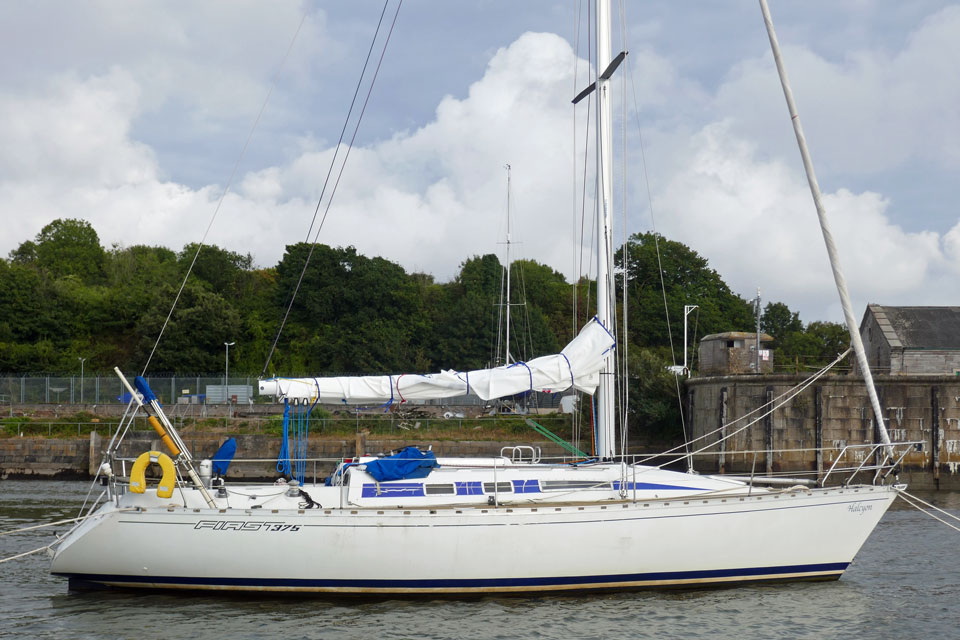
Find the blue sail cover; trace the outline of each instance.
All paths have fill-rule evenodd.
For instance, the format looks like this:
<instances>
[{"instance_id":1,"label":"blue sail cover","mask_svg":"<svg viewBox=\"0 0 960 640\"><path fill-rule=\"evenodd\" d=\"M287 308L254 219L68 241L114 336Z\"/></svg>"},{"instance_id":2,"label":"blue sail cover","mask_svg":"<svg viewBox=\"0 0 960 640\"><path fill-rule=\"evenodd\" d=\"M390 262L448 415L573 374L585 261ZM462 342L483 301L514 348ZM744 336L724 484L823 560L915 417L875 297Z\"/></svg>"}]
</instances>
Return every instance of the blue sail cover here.
<instances>
[{"instance_id":1,"label":"blue sail cover","mask_svg":"<svg viewBox=\"0 0 960 640\"><path fill-rule=\"evenodd\" d=\"M405 448L396 454L366 464L366 472L379 482L412 478L423 478L429 475L432 469L439 466L432 451L422 452L418 448L411 446Z\"/></svg>"},{"instance_id":2,"label":"blue sail cover","mask_svg":"<svg viewBox=\"0 0 960 640\"><path fill-rule=\"evenodd\" d=\"M235 439L231 437L225 441L214 455L212 461L212 471L222 476L226 474L227 469L235 454L237 449L237 443Z\"/></svg>"}]
</instances>

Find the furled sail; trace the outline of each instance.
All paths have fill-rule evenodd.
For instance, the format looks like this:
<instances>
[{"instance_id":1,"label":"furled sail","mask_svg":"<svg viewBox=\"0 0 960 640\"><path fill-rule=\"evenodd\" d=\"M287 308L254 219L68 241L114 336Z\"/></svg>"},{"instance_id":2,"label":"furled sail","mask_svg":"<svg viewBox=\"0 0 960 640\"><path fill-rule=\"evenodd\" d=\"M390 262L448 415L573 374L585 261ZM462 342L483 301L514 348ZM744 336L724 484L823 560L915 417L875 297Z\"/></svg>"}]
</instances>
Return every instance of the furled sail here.
<instances>
[{"instance_id":1,"label":"furled sail","mask_svg":"<svg viewBox=\"0 0 960 640\"><path fill-rule=\"evenodd\" d=\"M514 395L530 391L560 392L572 387L590 394L596 390L607 353L615 347L615 338L595 317L581 331L560 353L490 369L463 372L448 370L432 374L404 374L400 375L303 378L276 378L259 381L259 394L312 402L359 404L400 402L411 400L439 399L474 394L485 400Z\"/></svg>"}]
</instances>

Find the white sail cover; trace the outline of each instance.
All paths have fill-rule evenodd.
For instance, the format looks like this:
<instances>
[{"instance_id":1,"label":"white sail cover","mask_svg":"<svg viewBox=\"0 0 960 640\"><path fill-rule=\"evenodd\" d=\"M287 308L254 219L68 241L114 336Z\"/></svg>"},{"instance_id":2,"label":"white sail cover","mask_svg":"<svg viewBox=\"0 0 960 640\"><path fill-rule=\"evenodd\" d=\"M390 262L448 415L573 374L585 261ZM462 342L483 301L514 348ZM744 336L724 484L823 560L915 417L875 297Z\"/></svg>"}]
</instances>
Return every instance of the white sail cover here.
<instances>
[{"instance_id":1,"label":"white sail cover","mask_svg":"<svg viewBox=\"0 0 960 640\"><path fill-rule=\"evenodd\" d=\"M594 317L560 353L496 368L462 372L448 370L433 374L407 374L386 376L321 377L317 378L276 378L259 381L259 394L310 402L359 404L404 402L410 400L442 399L474 393L482 399L487 400L533 391L558 392L574 387L592 395L599 384L600 373L608 354L615 345L615 340L608 330Z\"/></svg>"}]
</instances>

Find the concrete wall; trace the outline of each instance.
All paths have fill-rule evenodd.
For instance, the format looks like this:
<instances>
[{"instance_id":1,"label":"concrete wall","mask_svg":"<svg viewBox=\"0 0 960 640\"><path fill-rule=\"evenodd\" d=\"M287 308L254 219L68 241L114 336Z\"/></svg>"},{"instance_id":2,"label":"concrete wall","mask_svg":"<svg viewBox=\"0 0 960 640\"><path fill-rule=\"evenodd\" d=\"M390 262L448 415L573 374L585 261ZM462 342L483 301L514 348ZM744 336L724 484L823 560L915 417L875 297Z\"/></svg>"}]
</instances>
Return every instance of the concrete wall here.
<instances>
[{"instance_id":1,"label":"concrete wall","mask_svg":"<svg viewBox=\"0 0 960 640\"><path fill-rule=\"evenodd\" d=\"M713 456L697 459L696 466L700 470L748 473L826 471L846 445L877 443L880 437L874 430L873 413L861 378L850 376L831 376L823 378L791 400L786 406L712 449ZM898 376L877 376L877 386L891 438L895 441L921 441L921 450L909 454L904 460L905 468L913 472L929 473L932 485L953 484L960 489L960 476L956 476L960 463L960 378L949 376ZM687 388L693 436L699 437L718 428L724 421L728 426L724 433L731 433L757 417L759 413L739 422L734 421L799 384L803 378L790 375L732 376L690 379ZM849 452L843 466L863 461L864 451ZM705 439L700 445L718 442L718 434ZM825 449L821 457L813 450L821 445ZM784 448L804 451L777 452Z\"/></svg>"},{"instance_id":2,"label":"concrete wall","mask_svg":"<svg viewBox=\"0 0 960 640\"><path fill-rule=\"evenodd\" d=\"M65 439L16 437L0 439L0 479L15 478L91 478L100 464L102 452L110 442L93 432L89 438L71 438ZM238 446L236 458L257 459L261 462L231 465L227 479L274 479L280 476L276 469L276 460L280 446L280 437L269 435L252 434L235 436ZM486 456L499 455L502 447L519 444L515 442L481 441L428 441L381 439L366 437L364 451L372 453L383 453L402 446L413 445L425 449L431 445L437 456ZM307 458L324 458L337 459L354 456L357 448L356 439L313 439L308 442ZM121 456L133 458L148 450L166 451L153 432L139 432L127 436L120 451ZM227 435L185 436L185 442L196 460L212 456ZM328 475L335 466L335 462L308 462L306 476L309 482L315 473L318 478ZM552 443L536 442L530 444L541 447L543 457L561 457L564 451Z\"/></svg>"}]
</instances>

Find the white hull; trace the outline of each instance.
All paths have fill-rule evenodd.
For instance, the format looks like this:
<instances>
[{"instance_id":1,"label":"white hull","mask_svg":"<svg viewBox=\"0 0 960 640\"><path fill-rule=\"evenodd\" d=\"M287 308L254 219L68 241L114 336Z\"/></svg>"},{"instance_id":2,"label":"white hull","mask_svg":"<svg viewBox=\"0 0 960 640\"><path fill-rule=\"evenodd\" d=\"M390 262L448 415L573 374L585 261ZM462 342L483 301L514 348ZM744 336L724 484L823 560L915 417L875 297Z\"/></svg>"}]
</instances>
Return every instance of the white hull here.
<instances>
[{"instance_id":1,"label":"white hull","mask_svg":"<svg viewBox=\"0 0 960 640\"><path fill-rule=\"evenodd\" d=\"M123 511L111 502L70 533L58 549L50 571L76 582L120 587L377 594L453 594L556 591L684 586L769 580L836 579L843 573L897 494L896 487L864 486L855 488L801 490L755 495L693 496L637 501L417 508L275 509L203 509L175 506Z\"/></svg>"}]
</instances>

